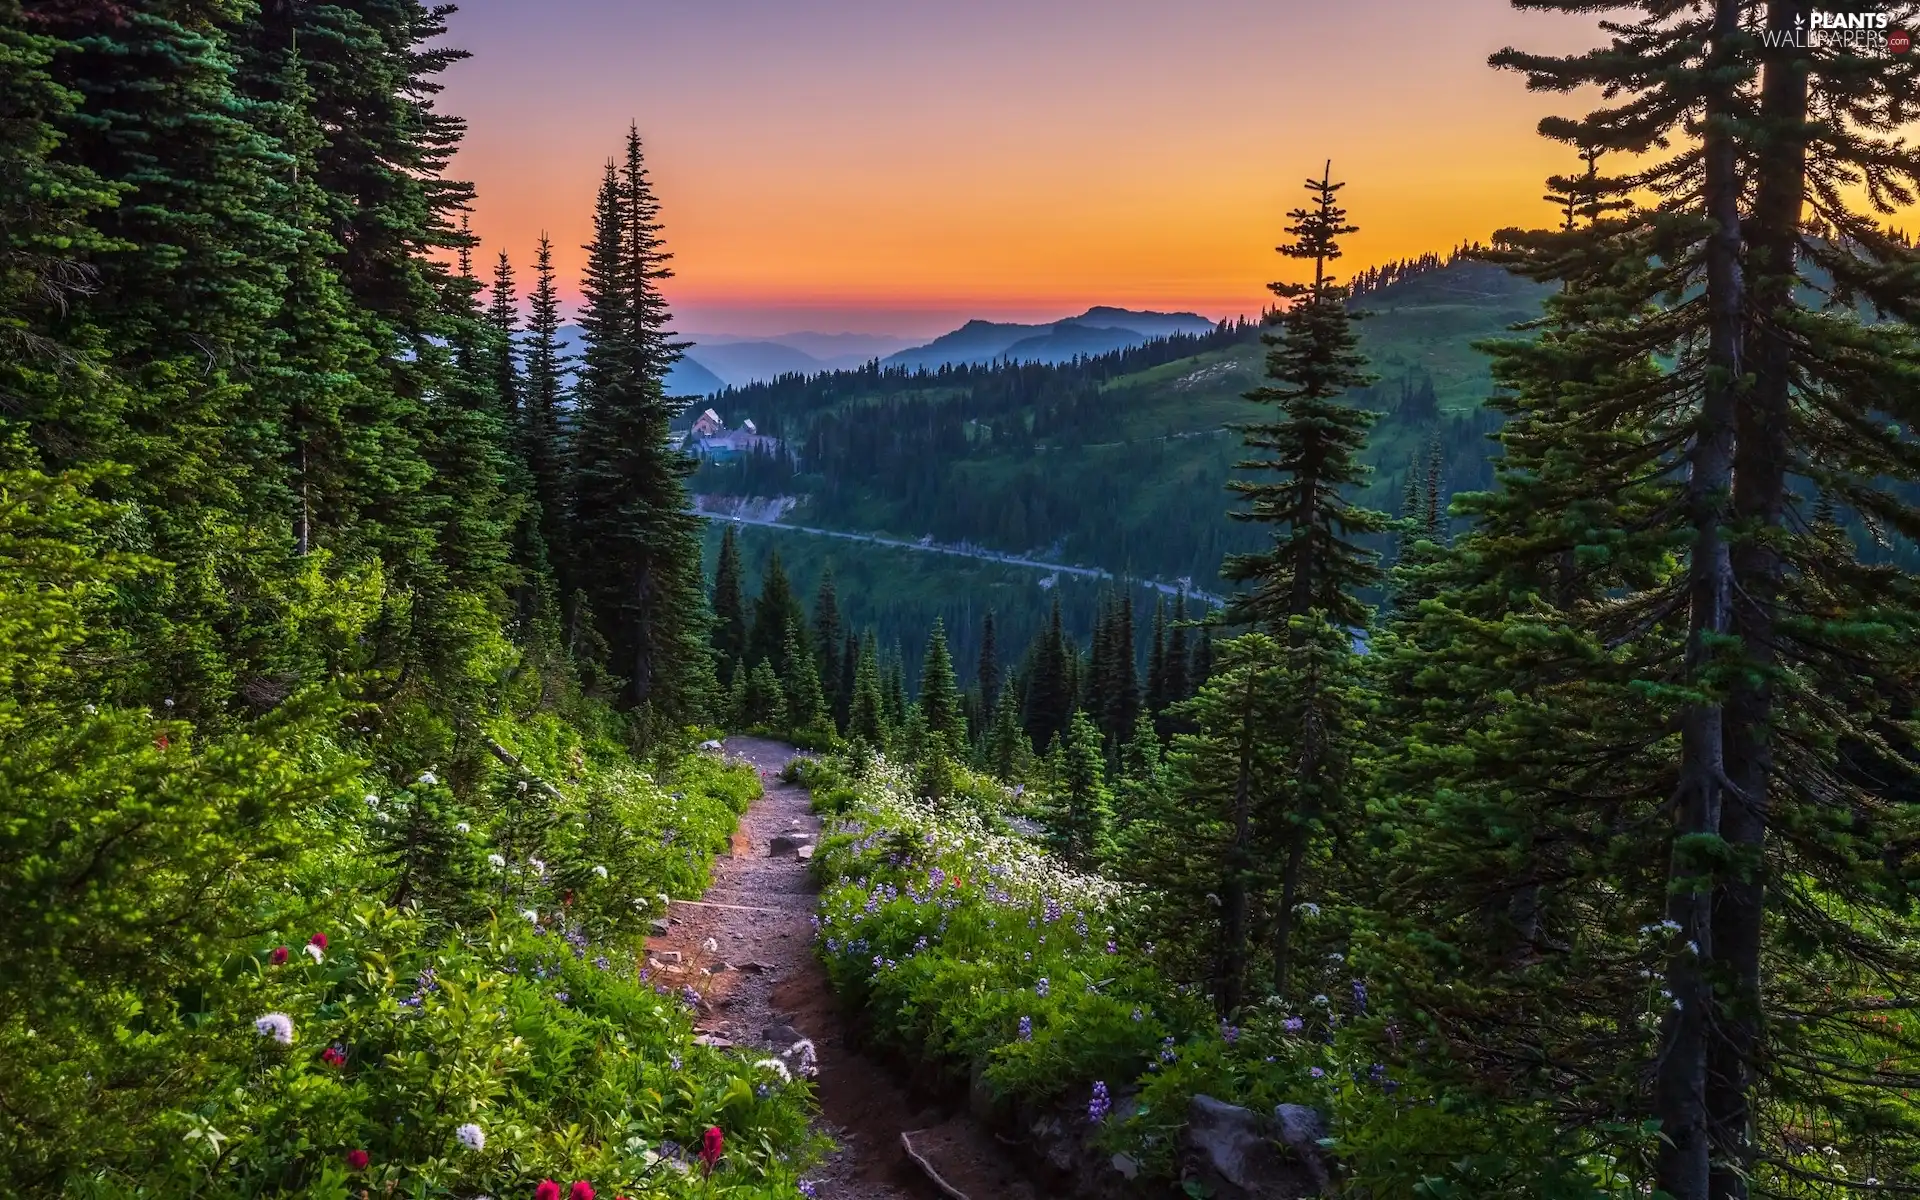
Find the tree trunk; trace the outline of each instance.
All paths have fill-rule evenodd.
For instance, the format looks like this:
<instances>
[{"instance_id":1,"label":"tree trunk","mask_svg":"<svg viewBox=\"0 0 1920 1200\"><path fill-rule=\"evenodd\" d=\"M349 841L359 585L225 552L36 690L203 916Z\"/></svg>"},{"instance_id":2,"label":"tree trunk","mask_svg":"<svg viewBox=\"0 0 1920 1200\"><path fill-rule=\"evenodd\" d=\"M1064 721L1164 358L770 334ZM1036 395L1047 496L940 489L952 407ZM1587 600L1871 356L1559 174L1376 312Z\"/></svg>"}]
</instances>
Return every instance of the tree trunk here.
<instances>
[{"instance_id":1,"label":"tree trunk","mask_svg":"<svg viewBox=\"0 0 1920 1200\"><path fill-rule=\"evenodd\" d=\"M1709 340L1703 395L1689 452L1688 515L1694 539L1689 565L1689 633L1685 656L1685 681L1708 694L1684 713L1667 906L1668 919L1678 926L1666 974L1671 1000L1655 1074L1654 1110L1664 1136L1656 1167L1656 1185L1677 1200L1708 1200L1711 1153L1706 1106L1708 1044L1713 996L1706 971L1714 953L1711 924L1712 866L1703 851L1719 833L1724 784L1723 707L1713 694L1716 645L1730 630L1731 569L1724 534L1732 476L1736 400L1744 371L1740 199L1737 146L1728 125L1734 110L1734 84L1727 76L1741 17L1741 0L1716 0L1706 72L1716 78L1707 87L1703 150L1705 210L1714 225L1705 247Z\"/></svg>"},{"instance_id":2,"label":"tree trunk","mask_svg":"<svg viewBox=\"0 0 1920 1200\"><path fill-rule=\"evenodd\" d=\"M1770 0L1767 21L1783 44L1765 49L1760 116L1766 135L1759 148L1751 237L1753 390L1739 409L1732 504L1742 534L1730 553L1736 595L1731 622L1749 670L1737 673L1729 690L1723 738L1731 788L1722 812L1721 834L1738 857L1735 872L1719 881L1713 904L1713 940L1725 994L1708 1063L1708 1116L1716 1157L1709 1190L1713 1200L1745 1200L1753 1153L1751 1093L1763 1027L1760 963L1765 894L1762 852L1767 834L1776 610L1784 569L1776 542L1784 518L1793 348L1772 317L1793 304L1799 232L1805 201L1808 66L1804 52L1786 35L1806 25L1810 0Z\"/></svg>"}]
</instances>

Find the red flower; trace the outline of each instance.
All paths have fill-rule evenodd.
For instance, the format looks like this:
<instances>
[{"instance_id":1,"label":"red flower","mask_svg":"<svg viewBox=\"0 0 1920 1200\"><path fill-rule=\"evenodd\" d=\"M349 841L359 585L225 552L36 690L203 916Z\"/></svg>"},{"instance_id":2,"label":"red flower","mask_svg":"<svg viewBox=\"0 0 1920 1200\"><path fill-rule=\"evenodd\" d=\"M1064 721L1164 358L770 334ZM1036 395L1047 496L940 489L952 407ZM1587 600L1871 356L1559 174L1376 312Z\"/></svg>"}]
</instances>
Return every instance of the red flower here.
<instances>
[{"instance_id":1,"label":"red flower","mask_svg":"<svg viewBox=\"0 0 1920 1200\"><path fill-rule=\"evenodd\" d=\"M563 901L563 906L570 906L573 902L573 892L569 890L564 894Z\"/></svg>"},{"instance_id":2,"label":"red flower","mask_svg":"<svg viewBox=\"0 0 1920 1200\"><path fill-rule=\"evenodd\" d=\"M320 1056L323 1062L332 1067L341 1067L346 1061L346 1057L339 1049L329 1046L322 1051Z\"/></svg>"},{"instance_id":3,"label":"red flower","mask_svg":"<svg viewBox=\"0 0 1920 1200\"><path fill-rule=\"evenodd\" d=\"M718 1126L708 1128L704 1136L700 1157L709 1175L724 1153L724 1133Z\"/></svg>"},{"instance_id":4,"label":"red flower","mask_svg":"<svg viewBox=\"0 0 1920 1200\"><path fill-rule=\"evenodd\" d=\"M315 933L309 940L309 944L317 947L322 950L326 950L330 944L326 934L322 933Z\"/></svg>"},{"instance_id":5,"label":"red flower","mask_svg":"<svg viewBox=\"0 0 1920 1200\"><path fill-rule=\"evenodd\" d=\"M574 1181L571 1186L569 1194L569 1200L595 1200L595 1191L587 1181Z\"/></svg>"},{"instance_id":6,"label":"red flower","mask_svg":"<svg viewBox=\"0 0 1920 1200\"><path fill-rule=\"evenodd\" d=\"M346 1163L350 1169L357 1172L365 1170L369 1163L369 1157L366 1151L356 1149L347 1152L345 1156Z\"/></svg>"},{"instance_id":7,"label":"red flower","mask_svg":"<svg viewBox=\"0 0 1920 1200\"><path fill-rule=\"evenodd\" d=\"M551 1179L542 1182L536 1187L535 1200L559 1200L560 1194L559 1184Z\"/></svg>"},{"instance_id":8,"label":"red flower","mask_svg":"<svg viewBox=\"0 0 1920 1200\"><path fill-rule=\"evenodd\" d=\"M170 748L170 740L165 734L161 734L156 738L154 743L156 747L164 751Z\"/></svg>"},{"instance_id":9,"label":"red flower","mask_svg":"<svg viewBox=\"0 0 1920 1200\"><path fill-rule=\"evenodd\" d=\"M289 955L289 950L285 945L274 948L270 955L270 962L274 965L282 965L287 962Z\"/></svg>"}]
</instances>

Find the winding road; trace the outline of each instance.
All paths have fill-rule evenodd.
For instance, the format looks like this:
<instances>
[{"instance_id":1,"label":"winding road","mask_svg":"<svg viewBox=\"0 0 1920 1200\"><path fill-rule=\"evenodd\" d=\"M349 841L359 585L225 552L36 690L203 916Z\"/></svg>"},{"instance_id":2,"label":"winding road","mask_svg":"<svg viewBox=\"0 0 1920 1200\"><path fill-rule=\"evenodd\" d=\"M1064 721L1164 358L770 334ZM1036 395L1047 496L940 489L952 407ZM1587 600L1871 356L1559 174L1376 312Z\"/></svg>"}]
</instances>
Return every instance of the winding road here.
<instances>
[{"instance_id":1,"label":"winding road","mask_svg":"<svg viewBox=\"0 0 1920 1200\"><path fill-rule=\"evenodd\" d=\"M964 545L936 543L928 539L914 541L873 534L798 525L776 519L713 511L696 505L691 511L696 515L710 519L784 530L886 547L960 557L1089 579L1114 581L1122 578L1105 569L1071 565ZM1225 598L1178 583L1168 583L1157 580L1131 578L1128 580L1169 596L1183 595L1216 607L1224 606Z\"/></svg>"}]
</instances>

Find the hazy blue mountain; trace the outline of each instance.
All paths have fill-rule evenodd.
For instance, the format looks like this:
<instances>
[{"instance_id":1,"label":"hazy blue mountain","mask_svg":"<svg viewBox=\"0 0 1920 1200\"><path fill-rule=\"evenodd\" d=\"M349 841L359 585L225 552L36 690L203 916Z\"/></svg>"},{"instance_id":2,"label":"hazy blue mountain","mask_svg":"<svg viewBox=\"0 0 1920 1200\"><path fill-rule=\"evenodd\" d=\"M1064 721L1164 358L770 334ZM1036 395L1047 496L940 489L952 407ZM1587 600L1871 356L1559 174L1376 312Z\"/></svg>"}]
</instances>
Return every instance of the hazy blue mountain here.
<instances>
[{"instance_id":1,"label":"hazy blue mountain","mask_svg":"<svg viewBox=\"0 0 1920 1200\"><path fill-rule=\"evenodd\" d=\"M1047 328L1046 332L1017 341L1002 352L999 357L1016 362L1034 362L1055 363L1067 361L1079 355L1098 355L1130 347L1146 340L1145 335L1126 328L1100 327L1069 319Z\"/></svg>"},{"instance_id":2,"label":"hazy blue mountain","mask_svg":"<svg viewBox=\"0 0 1920 1200\"><path fill-rule=\"evenodd\" d=\"M673 396L707 396L725 389L727 382L692 356L683 356L669 373L666 382L667 394ZM562 353L576 363L582 351L582 331L578 325L564 325L557 331Z\"/></svg>"},{"instance_id":3,"label":"hazy blue mountain","mask_svg":"<svg viewBox=\"0 0 1920 1200\"><path fill-rule=\"evenodd\" d=\"M1024 360L1061 361L1080 353L1102 353L1177 333L1204 333L1215 327L1212 321L1193 313L1165 313L1098 306L1079 316L1048 324L1003 323L975 320L922 346L905 349L884 359L884 365L934 369L943 364L986 363L1011 356Z\"/></svg>"},{"instance_id":4,"label":"hazy blue mountain","mask_svg":"<svg viewBox=\"0 0 1920 1200\"><path fill-rule=\"evenodd\" d=\"M684 336L705 351L717 346L751 342L766 342L789 347L819 361L830 369L846 366L856 366L874 358L880 358L918 344L921 339L896 335L859 333L824 333L813 330L763 336L713 333L688 333Z\"/></svg>"},{"instance_id":5,"label":"hazy blue mountain","mask_svg":"<svg viewBox=\"0 0 1920 1200\"><path fill-rule=\"evenodd\" d=\"M1192 312L1169 313L1133 310L1107 306L1095 306L1072 320L1086 326L1124 329L1151 337L1165 337L1181 333L1195 335L1210 332L1214 327L1214 322Z\"/></svg>"},{"instance_id":6,"label":"hazy blue mountain","mask_svg":"<svg viewBox=\"0 0 1920 1200\"><path fill-rule=\"evenodd\" d=\"M774 341L739 341L721 343L697 342L688 356L729 385L742 386L753 382L770 380L789 373L813 374L828 369L820 360L793 347Z\"/></svg>"}]
</instances>

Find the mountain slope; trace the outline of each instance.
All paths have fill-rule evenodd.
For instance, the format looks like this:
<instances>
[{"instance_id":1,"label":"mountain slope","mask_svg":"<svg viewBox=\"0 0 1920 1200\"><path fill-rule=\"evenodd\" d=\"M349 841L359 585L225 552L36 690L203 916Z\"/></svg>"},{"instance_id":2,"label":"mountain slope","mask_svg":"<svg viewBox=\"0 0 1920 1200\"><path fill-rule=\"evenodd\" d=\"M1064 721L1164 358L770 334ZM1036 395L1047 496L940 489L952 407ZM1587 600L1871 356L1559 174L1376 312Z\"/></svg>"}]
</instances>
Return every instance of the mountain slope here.
<instances>
[{"instance_id":1,"label":"mountain slope","mask_svg":"<svg viewBox=\"0 0 1920 1200\"><path fill-rule=\"evenodd\" d=\"M1088 360L1026 365L969 365L936 375L916 375L903 368L842 373L745 389L732 402L798 451L801 461L705 468L694 486L700 492L804 497L791 520L809 525L967 543L1144 576L1214 580L1224 554L1251 548L1261 532L1223 518L1233 503L1224 488L1243 452L1229 424L1259 415L1242 395L1261 380L1265 353L1255 326L1179 342L1157 342ZM1381 381L1353 398L1379 415L1365 459L1376 473L1363 498L1373 506L1396 511L1407 479L1439 448L1445 493L1491 483L1491 434L1498 422L1480 403L1492 388L1487 359L1472 347L1538 315L1547 289L1483 263L1460 262L1367 295L1359 337ZM1007 328L978 321L945 339L985 345L1007 336Z\"/></svg>"},{"instance_id":2,"label":"mountain slope","mask_svg":"<svg viewBox=\"0 0 1920 1200\"><path fill-rule=\"evenodd\" d=\"M1080 353L1104 353L1175 334L1201 335L1214 329L1214 323L1194 313L1164 313L1097 306L1083 314L1054 323L1034 325L975 320L926 344L897 352L882 360L884 366L934 370L943 365L990 363L1007 356L1017 361L1060 362ZM1101 330L1106 336L1091 336L1085 330Z\"/></svg>"}]
</instances>

